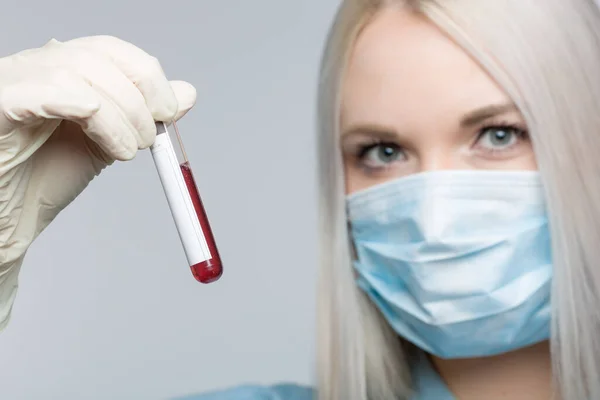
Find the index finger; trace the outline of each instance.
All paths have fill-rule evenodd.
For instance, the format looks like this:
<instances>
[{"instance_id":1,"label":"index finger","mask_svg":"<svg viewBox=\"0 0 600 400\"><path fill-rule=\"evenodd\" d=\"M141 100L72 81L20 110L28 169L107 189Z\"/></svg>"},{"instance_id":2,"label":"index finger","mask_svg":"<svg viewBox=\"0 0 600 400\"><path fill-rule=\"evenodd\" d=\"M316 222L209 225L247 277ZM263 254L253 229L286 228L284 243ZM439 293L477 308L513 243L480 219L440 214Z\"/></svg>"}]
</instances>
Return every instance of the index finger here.
<instances>
[{"instance_id":1,"label":"index finger","mask_svg":"<svg viewBox=\"0 0 600 400\"><path fill-rule=\"evenodd\" d=\"M179 105L171 86L164 73L159 61L135 45L112 36L90 36L70 40L63 44L71 44L92 50L108 58L133 82L144 97L149 110L156 121L170 121L174 119L178 111Z\"/></svg>"}]
</instances>

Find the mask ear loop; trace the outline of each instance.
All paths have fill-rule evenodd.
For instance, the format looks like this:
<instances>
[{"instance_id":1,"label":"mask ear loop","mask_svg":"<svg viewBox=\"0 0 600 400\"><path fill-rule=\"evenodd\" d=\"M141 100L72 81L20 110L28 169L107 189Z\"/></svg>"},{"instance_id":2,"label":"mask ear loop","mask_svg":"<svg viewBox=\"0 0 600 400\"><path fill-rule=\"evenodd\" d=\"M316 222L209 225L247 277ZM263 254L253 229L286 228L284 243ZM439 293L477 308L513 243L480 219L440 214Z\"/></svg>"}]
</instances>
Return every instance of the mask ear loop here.
<instances>
[{"instance_id":1,"label":"mask ear loop","mask_svg":"<svg viewBox=\"0 0 600 400\"><path fill-rule=\"evenodd\" d=\"M349 218L348 219L349 212L347 204L346 207L346 215L347 223L346 221L347 227L347 233L349 245L351 252L351 257L353 261L358 261L359 259L357 250L355 242L353 238L352 231L352 224Z\"/></svg>"}]
</instances>

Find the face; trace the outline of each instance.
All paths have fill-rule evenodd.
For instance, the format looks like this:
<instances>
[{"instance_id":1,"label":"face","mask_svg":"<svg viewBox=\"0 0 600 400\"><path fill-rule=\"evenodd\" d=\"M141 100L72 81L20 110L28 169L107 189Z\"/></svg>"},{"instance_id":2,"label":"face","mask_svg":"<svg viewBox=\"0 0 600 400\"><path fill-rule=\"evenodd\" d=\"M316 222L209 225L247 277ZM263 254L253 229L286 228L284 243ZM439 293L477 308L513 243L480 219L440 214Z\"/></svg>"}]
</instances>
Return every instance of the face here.
<instances>
[{"instance_id":1,"label":"face","mask_svg":"<svg viewBox=\"0 0 600 400\"><path fill-rule=\"evenodd\" d=\"M393 179L420 172L451 169L535 170L536 163L524 120L512 101L481 67L431 23L408 11L392 9L381 12L362 32L353 50L343 86L341 110L341 143L344 160L347 194Z\"/></svg>"}]
</instances>

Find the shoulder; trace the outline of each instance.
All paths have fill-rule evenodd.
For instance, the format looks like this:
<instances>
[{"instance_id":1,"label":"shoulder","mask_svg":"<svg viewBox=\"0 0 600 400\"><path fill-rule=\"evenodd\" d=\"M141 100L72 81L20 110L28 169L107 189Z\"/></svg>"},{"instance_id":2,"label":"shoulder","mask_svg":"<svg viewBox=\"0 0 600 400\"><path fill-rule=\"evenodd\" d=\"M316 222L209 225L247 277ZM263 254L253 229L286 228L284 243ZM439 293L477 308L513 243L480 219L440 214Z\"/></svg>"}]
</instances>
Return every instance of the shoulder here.
<instances>
[{"instance_id":1,"label":"shoulder","mask_svg":"<svg viewBox=\"0 0 600 400\"><path fill-rule=\"evenodd\" d=\"M271 386L249 385L238 386L233 388L218 390L179 398L174 400L313 400L314 392L313 388L293 384L283 383Z\"/></svg>"}]
</instances>

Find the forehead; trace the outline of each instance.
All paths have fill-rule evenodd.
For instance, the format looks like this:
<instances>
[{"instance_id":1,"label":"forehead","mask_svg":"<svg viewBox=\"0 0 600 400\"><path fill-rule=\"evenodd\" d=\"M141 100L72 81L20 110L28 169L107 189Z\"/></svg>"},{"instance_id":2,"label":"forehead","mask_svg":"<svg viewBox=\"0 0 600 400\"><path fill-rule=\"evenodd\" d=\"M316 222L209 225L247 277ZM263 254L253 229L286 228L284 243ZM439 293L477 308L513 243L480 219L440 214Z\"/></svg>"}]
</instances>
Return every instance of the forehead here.
<instances>
[{"instance_id":1,"label":"forehead","mask_svg":"<svg viewBox=\"0 0 600 400\"><path fill-rule=\"evenodd\" d=\"M366 26L359 36L351 55L342 90L342 120L350 124L355 120L394 124L397 117L406 123L410 116L422 115L424 107L438 114L450 114L463 113L490 103L505 103L510 100L490 77L469 55L425 18L407 10L389 9L381 12Z\"/></svg>"}]
</instances>

